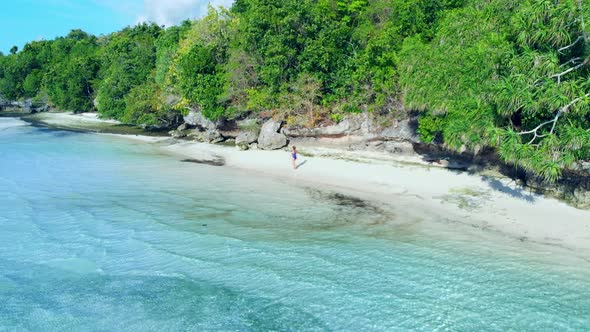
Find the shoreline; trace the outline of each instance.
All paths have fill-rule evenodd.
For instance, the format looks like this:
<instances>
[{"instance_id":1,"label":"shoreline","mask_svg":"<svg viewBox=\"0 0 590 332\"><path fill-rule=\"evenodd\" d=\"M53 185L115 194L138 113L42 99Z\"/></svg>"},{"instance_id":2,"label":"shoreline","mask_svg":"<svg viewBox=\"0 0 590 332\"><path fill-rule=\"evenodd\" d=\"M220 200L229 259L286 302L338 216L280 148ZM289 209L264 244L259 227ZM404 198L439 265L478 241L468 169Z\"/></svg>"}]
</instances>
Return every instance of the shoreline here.
<instances>
[{"instance_id":1,"label":"shoreline","mask_svg":"<svg viewBox=\"0 0 590 332\"><path fill-rule=\"evenodd\" d=\"M302 146L297 170L292 170L288 150L251 150L241 151L234 147L188 141L181 141L168 137L158 137L136 134L104 133L109 136L151 144L171 155L199 160L223 159L225 166L261 176L269 176L282 179L293 184L302 184L314 188L327 188L373 202L390 205L401 204L411 209L423 210L442 218L452 216L459 223L482 231L491 231L511 238L516 241L546 245L548 250L555 248L574 250L576 254L585 260L590 262L590 211L575 208L555 199L528 192L508 178L472 174L429 164L417 158L390 155L374 152L349 151L331 148ZM67 129L74 123L82 127L84 123L116 125L89 115L61 115L56 116L48 115L51 121L48 125Z\"/></svg>"},{"instance_id":2,"label":"shoreline","mask_svg":"<svg viewBox=\"0 0 590 332\"><path fill-rule=\"evenodd\" d=\"M0 113L4 117L16 117L34 126L40 126L58 130L63 130L80 132L99 133L121 134L128 135L142 135L152 137L163 137L161 133L150 132L134 126L126 125L116 120L104 119L100 119L96 113L50 112L39 112L41 113L25 114L18 115L9 113L4 115Z\"/></svg>"},{"instance_id":3,"label":"shoreline","mask_svg":"<svg viewBox=\"0 0 590 332\"><path fill-rule=\"evenodd\" d=\"M286 181L292 184L307 186L318 189L327 189L389 206L400 205L423 211L413 211L419 214L424 212L441 216L441 220L451 220L450 227L459 224L484 232L492 232L515 241L542 245L557 250L572 250L585 261L590 262L590 211L577 209L555 199L526 191L509 179L480 176L433 166L429 166L401 160L381 160L368 158L363 161L355 161L351 156L357 156L358 152L341 151L341 160L322 155L323 148L305 150L316 153L312 156L302 156L298 170L291 169L288 150L276 150L272 151L254 150L241 151L235 148L206 143L179 141L172 139L155 139L151 137L120 135L110 135L125 139L154 144L161 150L175 156L204 160L223 159L226 167L238 169L257 176L268 176Z\"/></svg>"}]
</instances>

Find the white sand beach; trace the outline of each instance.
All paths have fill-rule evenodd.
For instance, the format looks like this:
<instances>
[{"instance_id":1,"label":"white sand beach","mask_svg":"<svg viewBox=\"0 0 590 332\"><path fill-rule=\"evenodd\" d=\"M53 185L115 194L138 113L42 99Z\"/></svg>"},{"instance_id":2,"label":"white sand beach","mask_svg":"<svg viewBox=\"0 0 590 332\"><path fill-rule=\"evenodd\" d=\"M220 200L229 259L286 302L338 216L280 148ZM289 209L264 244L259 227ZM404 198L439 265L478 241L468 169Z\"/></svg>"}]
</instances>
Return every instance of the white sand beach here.
<instances>
[{"instance_id":1,"label":"white sand beach","mask_svg":"<svg viewBox=\"0 0 590 332\"><path fill-rule=\"evenodd\" d=\"M235 148L201 143L180 142L161 146L165 150L192 158L208 159L217 156L224 158L228 167L233 167L266 175L335 188L364 197L369 197L388 203L401 200L411 201L432 211L440 211L440 215L456 215L477 227L501 232L520 239L590 251L590 211L579 210L557 200L528 192L506 178L489 178L451 170L440 167L424 165L407 157L398 159L384 154L341 151L317 148L303 147L297 170L291 168L288 151L239 151Z\"/></svg>"},{"instance_id":2,"label":"white sand beach","mask_svg":"<svg viewBox=\"0 0 590 332\"><path fill-rule=\"evenodd\" d=\"M475 228L501 233L517 240L548 244L554 247L574 249L585 257L590 258L590 211L577 209L555 199L532 193L520 187L508 178L476 175L448 169L422 161L418 156L397 156L383 153L341 150L309 146L299 147L298 170L291 169L290 155L287 149L274 151L251 150L241 151L234 147L195 142L174 140L170 138L115 134L114 136L155 144L164 151L186 158L208 160L224 158L225 166L243 170L255 175L278 177L291 183L309 186L328 187L366 199L377 200L384 203L403 202L415 209L422 209L444 216L454 216ZM57 114L45 114L44 123L56 124L104 121L91 115Z\"/></svg>"}]
</instances>

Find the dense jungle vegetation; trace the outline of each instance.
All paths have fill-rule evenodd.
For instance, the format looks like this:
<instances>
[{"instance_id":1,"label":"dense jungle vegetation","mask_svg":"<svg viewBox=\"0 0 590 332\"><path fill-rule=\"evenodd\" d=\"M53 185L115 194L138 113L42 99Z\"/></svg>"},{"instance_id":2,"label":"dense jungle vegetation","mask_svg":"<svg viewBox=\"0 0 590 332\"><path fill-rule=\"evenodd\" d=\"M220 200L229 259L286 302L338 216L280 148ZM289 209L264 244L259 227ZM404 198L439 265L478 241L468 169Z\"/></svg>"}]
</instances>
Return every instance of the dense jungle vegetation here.
<instances>
[{"instance_id":1,"label":"dense jungle vegetation","mask_svg":"<svg viewBox=\"0 0 590 332\"><path fill-rule=\"evenodd\" d=\"M199 109L210 119L241 117L247 115L279 117L288 123L312 126L328 121L339 121L348 113L371 112L383 120L406 117L411 113L419 115L419 133L424 142L440 142L452 150L477 152L486 147L495 149L502 159L550 181L556 180L564 169L590 157L590 51L586 23L590 22L590 1L578 0L236 0L230 9L210 9L206 17L167 28L143 23L105 36L93 36L77 29L56 40L30 42L20 51L14 47L8 55L0 55L0 96L13 100L31 98L36 102L47 102L59 109L77 111L97 110L102 116L134 124L173 125L178 116L189 108Z\"/></svg>"}]
</instances>

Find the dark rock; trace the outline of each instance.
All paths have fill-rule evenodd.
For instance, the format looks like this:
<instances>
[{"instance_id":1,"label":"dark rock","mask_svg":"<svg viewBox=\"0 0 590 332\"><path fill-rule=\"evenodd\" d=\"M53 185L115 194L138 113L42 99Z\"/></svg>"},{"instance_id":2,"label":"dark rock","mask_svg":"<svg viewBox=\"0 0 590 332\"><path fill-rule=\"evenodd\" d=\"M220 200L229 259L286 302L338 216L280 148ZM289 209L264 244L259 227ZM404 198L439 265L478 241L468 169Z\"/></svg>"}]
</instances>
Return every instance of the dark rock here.
<instances>
[{"instance_id":1,"label":"dark rock","mask_svg":"<svg viewBox=\"0 0 590 332\"><path fill-rule=\"evenodd\" d=\"M184 159L180 161L182 162L193 163L210 165L213 166L224 166L225 164L225 160L220 157L216 157L218 158L210 159Z\"/></svg>"},{"instance_id":2,"label":"dark rock","mask_svg":"<svg viewBox=\"0 0 590 332\"><path fill-rule=\"evenodd\" d=\"M237 130L219 130L219 133L226 139L235 139L239 136L241 132L240 131L236 129Z\"/></svg>"},{"instance_id":3,"label":"dark rock","mask_svg":"<svg viewBox=\"0 0 590 332\"><path fill-rule=\"evenodd\" d=\"M278 132L281 126L281 122L275 121L271 119L266 122L262 127L258 139L258 145L261 149L270 150L279 149L287 145L287 138L285 135Z\"/></svg>"},{"instance_id":4,"label":"dark rock","mask_svg":"<svg viewBox=\"0 0 590 332\"><path fill-rule=\"evenodd\" d=\"M227 119L223 119L221 120L216 122L216 124L217 128L221 135L225 137L226 138L231 138L235 139L239 134L240 130L236 121L235 120Z\"/></svg>"}]
</instances>

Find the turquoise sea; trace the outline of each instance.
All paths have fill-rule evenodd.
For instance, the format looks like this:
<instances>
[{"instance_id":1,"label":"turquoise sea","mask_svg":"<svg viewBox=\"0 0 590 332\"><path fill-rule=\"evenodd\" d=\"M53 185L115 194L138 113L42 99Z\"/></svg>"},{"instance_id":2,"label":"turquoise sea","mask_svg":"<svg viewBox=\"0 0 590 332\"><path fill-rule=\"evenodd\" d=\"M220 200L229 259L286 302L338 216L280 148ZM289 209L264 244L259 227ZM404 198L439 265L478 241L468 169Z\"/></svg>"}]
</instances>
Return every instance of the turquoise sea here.
<instances>
[{"instance_id":1,"label":"turquoise sea","mask_svg":"<svg viewBox=\"0 0 590 332\"><path fill-rule=\"evenodd\" d=\"M445 216L408 213L409 205L383 206L325 189L314 189L293 179L271 179L232 169L179 162L178 157L163 154L151 145L108 136L51 130L24 125L17 119L0 118L0 331L590 331L590 262L570 250L533 244L476 229Z\"/></svg>"}]
</instances>

